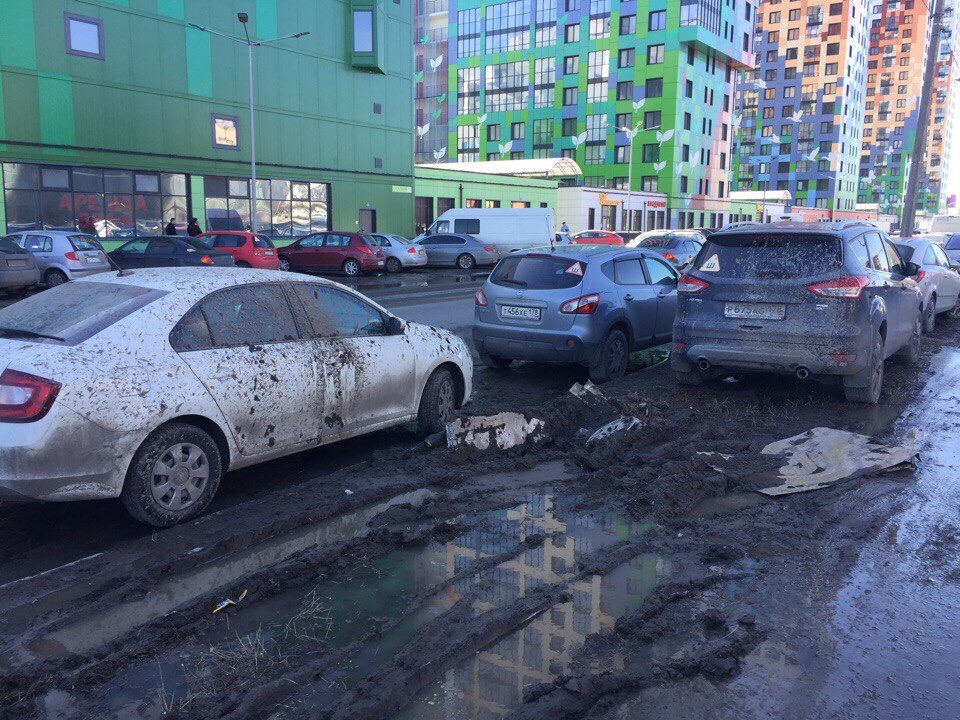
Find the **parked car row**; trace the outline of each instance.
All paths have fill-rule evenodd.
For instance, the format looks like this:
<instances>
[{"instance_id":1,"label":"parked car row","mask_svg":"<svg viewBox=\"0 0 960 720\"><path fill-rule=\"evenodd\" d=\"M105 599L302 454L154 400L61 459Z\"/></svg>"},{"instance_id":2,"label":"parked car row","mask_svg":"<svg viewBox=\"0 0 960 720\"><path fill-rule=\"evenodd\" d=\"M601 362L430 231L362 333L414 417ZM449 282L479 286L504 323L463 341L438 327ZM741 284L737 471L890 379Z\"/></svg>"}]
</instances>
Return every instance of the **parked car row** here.
<instances>
[{"instance_id":1,"label":"parked car row","mask_svg":"<svg viewBox=\"0 0 960 720\"><path fill-rule=\"evenodd\" d=\"M568 244L505 256L476 294L473 340L483 364L495 369L507 368L514 360L583 364L596 382L624 375L632 351L672 341L671 364L679 384L694 385L730 373L771 372L840 383L848 400L876 404L882 388L884 361L895 354L912 363L919 357L921 332L933 332L938 312L960 313L960 276L941 245L922 238L893 243L887 235L865 221L827 223L737 223L705 237L697 231L640 236L636 248Z\"/></svg>"}]
</instances>

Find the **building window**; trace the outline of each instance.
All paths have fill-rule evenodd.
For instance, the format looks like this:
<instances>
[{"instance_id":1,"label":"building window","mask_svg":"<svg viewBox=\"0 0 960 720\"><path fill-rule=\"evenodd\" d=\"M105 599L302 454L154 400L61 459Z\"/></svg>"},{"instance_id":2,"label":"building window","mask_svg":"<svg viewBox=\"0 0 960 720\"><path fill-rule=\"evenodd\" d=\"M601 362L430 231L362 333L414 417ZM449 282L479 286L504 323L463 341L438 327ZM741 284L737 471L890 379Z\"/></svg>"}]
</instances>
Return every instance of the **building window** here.
<instances>
[{"instance_id":1,"label":"building window","mask_svg":"<svg viewBox=\"0 0 960 720\"><path fill-rule=\"evenodd\" d=\"M566 118L562 120L562 126L561 131L563 136L573 136L577 134L577 118Z\"/></svg>"},{"instance_id":2,"label":"building window","mask_svg":"<svg viewBox=\"0 0 960 720\"><path fill-rule=\"evenodd\" d=\"M216 148L232 149L239 150L238 117L211 113L212 135L212 146Z\"/></svg>"},{"instance_id":3,"label":"building window","mask_svg":"<svg viewBox=\"0 0 960 720\"><path fill-rule=\"evenodd\" d=\"M656 45L652 45L647 48L647 65L658 64L662 64L664 61L664 44L658 44Z\"/></svg>"},{"instance_id":4,"label":"building window","mask_svg":"<svg viewBox=\"0 0 960 720\"><path fill-rule=\"evenodd\" d=\"M615 147L615 155L614 162L617 164L624 164L630 162L631 148L629 145Z\"/></svg>"},{"instance_id":5,"label":"building window","mask_svg":"<svg viewBox=\"0 0 960 720\"><path fill-rule=\"evenodd\" d=\"M353 10L353 51L360 53L368 53L373 52L373 14L372 10Z\"/></svg>"},{"instance_id":6,"label":"building window","mask_svg":"<svg viewBox=\"0 0 960 720\"><path fill-rule=\"evenodd\" d=\"M641 184L641 189L646 192L658 192L658 180L657 176L643 176Z\"/></svg>"},{"instance_id":7,"label":"building window","mask_svg":"<svg viewBox=\"0 0 960 720\"><path fill-rule=\"evenodd\" d=\"M99 19L64 12L64 19L66 50L67 54L103 60L104 56L103 22Z\"/></svg>"},{"instance_id":8,"label":"building window","mask_svg":"<svg viewBox=\"0 0 960 720\"><path fill-rule=\"evenodd\" d=\"M491 124L487 126L487 141L500 141L500 124Z\"/></svg>"},{"instance_id":9,"label":"building window","mask_svg":"<svg viewBox=\"0 0 960 720\"><path fill-rule=\"evenodd\" d=\"M633 94L634 86L632 81L617 82L617 100L633 100Z\"/></svg>"},{"instance_id":10,"label":"building window","mask_svg":"<svg viewBox=\"0 0 960 720\"><path fill-rule=\"evenodd\" d=\"M578 72L579 58L578 56L568 56L564 58L564 74L575 74Z\"/></svg>"},{"instance_id":11,"label":"building window","mask_svg":"<svg viewBox=\"0 0 960 720\"><path fill-rule=\"evenodd\" d=\"M622 68L634 67L634 62L635 52L634 48L625 48L618 51L618 66Z\"/></svg>"},{"instance_id":12,"label":"building window","mask_svg":"<svg viewBox=\"0 0 960 720\"><path fill-rule=\"evenodd\" d=\"M660 161L659 145L654 143L655 144L644 144L642 150L642 161L646 163L655 163Z\"/></svg>"},{"instance_id":13,"label":"building window","mask_svg":"<svg viewBox=\"0 0 960 720\"><path fill-rule=\"evenodd\" d=\"M620 20L619 35L633 35L636 31L636 15L624 15L626 16L621 16Z\"/></svg>"},{"instance_id":14,"label":"building window","mask_svg":"<svg viewBox=\"0 0 960 720\"><path fill-rule=\"evenodd\" d=\"M8 232L48 229L70 229L107 239L162 235L165 224L173 217L175 224L185 232L187 218L186 189L186 176L182 174L136 172L128 170L81 167L56 167L4 162L2 169L7 228Z\"/></svg>"},{"instance_id":15,"label":"building window","mask_svg":"<svg viewBox=\"0 0 960 720\"><path fill-rule=\"evenodd\" d=\"M659 11L654 11L649 13L648 20L648 30L653 31L660 30L664 30L666 26L666 10L661 10Z\"/></svg>"},{"instance_id":16,"label":"building window","mask_svg":"<svg viewBox=\"0 0 960 720\"><path fill-rule=\"evenodd\" d=\"M565 32L564 37L566 43L574 43L579 41L579 24L570 24L565 27Z\"/></svg>"},{"instance_id":17,"label":"building window","mask_svg":"<svg viewBox=\"0 0 960 720\"><path fill-rule=\"evenodd\" d=\"M274 237L295 237L329 229L329 204L330 190L328 184L279 179L258 179L256 189L256 218L258 231ZM250 227L249 180L208 176L204 180L207 230L241 230Z\"/></svg>"},{"instance_id":18,"label":"building window","mask_svg":"<svg viewBox=\"0 0 960 720\"><path fill-rule=\"evenodd\" d=\"M645 98L658 98L663 96L663 78L648 78L645 83Z\"/></svg>"},{"instance_id":19,"label":"building window","mask_svg":"<svg viewBox=\"0 0 960 720\"><path fill-rule=\"evenodd\" d=\"M516 122L511 124L511 139L515 140L519 139L523 139L525 136L525 123L521 122Z\"/></svg>"},{"instance_id":20,"label":"building window","mask_svg":"<svg viewBox=\"0 0 960 720\"><path fill-rule=\"evenodd\" d=\"M576 87L569 88L563 88L563 105L577 105L577 93L578 91Z\"/></svg>"},{"instance_id":21,"label":"building window","mask_svg":"<svg viewBox=\"0 0 960 720\"><path fill-rule=\"evenodd\" d=\"M585 164L590 165L598 165L604 163L605 153L605 146L602 144L597 144L593 145L587 145L585 149Z\"/></svg>"},{"instance_id":22,"label":"building window","mask_svg":"<svg viewBox=\"0 0 960 720\"><path fill-rule=\"evenodd\" d=\"M649 111L644 113L644 129L648 130L662 127L661 126L661 111Z\"/></svg>"}]
</instances>

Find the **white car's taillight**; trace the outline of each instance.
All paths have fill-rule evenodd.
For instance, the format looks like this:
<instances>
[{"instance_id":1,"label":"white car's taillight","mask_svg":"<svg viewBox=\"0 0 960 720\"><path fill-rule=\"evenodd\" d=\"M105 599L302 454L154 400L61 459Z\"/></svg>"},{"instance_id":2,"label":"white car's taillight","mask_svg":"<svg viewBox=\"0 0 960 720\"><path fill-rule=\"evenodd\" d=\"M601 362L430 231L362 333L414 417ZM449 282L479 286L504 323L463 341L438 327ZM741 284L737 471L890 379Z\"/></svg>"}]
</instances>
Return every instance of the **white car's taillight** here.
<instances>
[{"instance_id":1,"label":"white car's taillight","mask_svg":"<svg viewBox=\"0 0 960 720\"><path fill-rule=\"evenodd\" d=\"M61 387L60 383L26 373L8 369L0 375L0 422L23 423L36 421L45 416L52 406Z\"/></svg>"}]
</instances>

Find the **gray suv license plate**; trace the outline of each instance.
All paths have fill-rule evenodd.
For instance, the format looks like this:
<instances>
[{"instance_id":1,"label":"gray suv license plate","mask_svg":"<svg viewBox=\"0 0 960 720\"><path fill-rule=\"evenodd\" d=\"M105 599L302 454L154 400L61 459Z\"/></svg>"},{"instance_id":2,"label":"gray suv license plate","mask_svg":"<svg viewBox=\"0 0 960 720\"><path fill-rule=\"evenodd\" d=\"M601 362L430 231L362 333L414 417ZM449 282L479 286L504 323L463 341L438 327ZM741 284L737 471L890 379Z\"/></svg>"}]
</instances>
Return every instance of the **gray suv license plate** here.
<instances>
[{"instance_id":1,"label":"gray suv license plate","mask_svg":"<svg viewBox=\"0 0 960 720\"><path fill-rule=\"evenodd\" d=\"M504 305L500 307L500 316L504 318L535 320L540 320L541 314L541 309L539 308Z\"/></svg>"},{"instance_id":2,"label":"gray suv license plate","mask_svg":"<svg viewBox=\"0 0 960 720\"><path fill-rule=\"evenodd\" d=\"M783 320L785 315L785 305L781 304L761 303L726 303L724 315L729 318L742 319L777 320Z\"/></svg>"}]
</instances>

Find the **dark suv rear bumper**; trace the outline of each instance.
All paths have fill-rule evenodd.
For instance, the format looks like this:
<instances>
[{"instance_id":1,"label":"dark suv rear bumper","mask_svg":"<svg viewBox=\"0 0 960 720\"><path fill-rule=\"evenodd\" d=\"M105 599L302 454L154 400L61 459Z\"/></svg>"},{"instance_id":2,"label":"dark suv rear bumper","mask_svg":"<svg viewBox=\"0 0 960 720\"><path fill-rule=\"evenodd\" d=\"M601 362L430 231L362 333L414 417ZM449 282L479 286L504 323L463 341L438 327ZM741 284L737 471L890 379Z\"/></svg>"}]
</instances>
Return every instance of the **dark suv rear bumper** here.
<instances>
[{"instance_id":1,"label":"dark suv rear bumper","mask_svg":"<svg viewBox=\"0 0 960 720\"><path fill-rule=\"evenodd\" d=\"M754 340L738 340L734 342L702 338L688 338L684 343L682 350L671 352L671 367L682 372L689 372L704 360L712 367L725 369L794 374L802 367L812 374L831 375L854 375L866 368L869 352L865 349L838 348L837 344L811 342L800 344ZM841 359L841 365L832 355L840 354L856 356L852 359Z\"/></svg>"}]
</instances>

